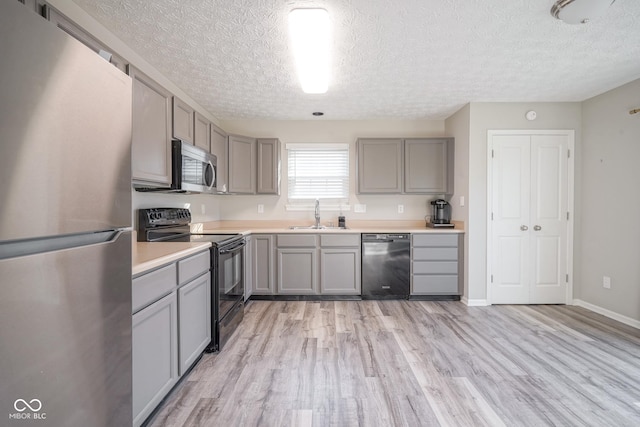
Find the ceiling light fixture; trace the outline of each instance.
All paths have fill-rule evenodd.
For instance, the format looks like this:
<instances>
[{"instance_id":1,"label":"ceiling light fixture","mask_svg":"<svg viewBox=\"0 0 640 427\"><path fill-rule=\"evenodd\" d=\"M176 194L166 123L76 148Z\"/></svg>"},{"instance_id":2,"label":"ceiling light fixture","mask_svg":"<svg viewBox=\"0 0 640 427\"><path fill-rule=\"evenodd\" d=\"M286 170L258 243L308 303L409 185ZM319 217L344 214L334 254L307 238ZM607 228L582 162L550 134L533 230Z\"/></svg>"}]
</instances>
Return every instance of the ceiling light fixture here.
<instances>
[{"instance_id":1,"label":"ceiling light fixture","mask_svg":"<svg viewBox=\"0 0 640 427\"><path fill-rule=\"evenodd\" d=\"M551 10L552 16L563 21L568 24L584 24L600 17L615 0L558 0L553 6Z\"/></svg>"},{"instance_id":2,"label":"ceiling light fixture","mask_svg":"<svg viewBox=\"0 0 640 427\"><path fill-rule=\"evenodd\" d=\"M330 24L328 12L324 9L293 9L289 14L289 33L292 44L298 75L304 93L319 94L327 92L328 88L330 55L329 56L330 34Z\"/></svg>"}]
</instances>

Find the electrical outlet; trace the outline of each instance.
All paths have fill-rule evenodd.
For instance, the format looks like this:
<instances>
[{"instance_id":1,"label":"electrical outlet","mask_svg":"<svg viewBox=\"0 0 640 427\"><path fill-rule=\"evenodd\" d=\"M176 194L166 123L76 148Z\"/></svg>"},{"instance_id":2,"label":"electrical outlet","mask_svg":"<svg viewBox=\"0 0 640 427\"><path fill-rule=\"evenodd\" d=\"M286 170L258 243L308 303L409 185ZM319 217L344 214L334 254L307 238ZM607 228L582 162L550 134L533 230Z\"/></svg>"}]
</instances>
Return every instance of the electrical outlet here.
<instances>
[{"instance_id":1,"label":"electrical outlet","mask_svg":"<svg viewBox=\"0 0 640 427\"><path fill-rule=\"evenodd\" d=\"M401 214L404 213L404 205L400 204L397 207L398 214L399 213Z\"/></svg>"},{"instance_id":2,"label":"electrical outlet","mask_svg":"<svg viewBox=\"0 0 640 427\"><path fill-rule=\"evenodd\" d=\"M611 278L607 276L603 276L603 287L607 289L610 289L611 287Z\"/></svg>"},{"instance_id":3,"label":"electrical outlet","mask_svg":"<svg viewBox=\"0 0 640 427\"><path fill-rule=\"evenodd\" d=\"M465 206L465 198L464 196L460 196L460 206L463 207Z\"/></svg>"},{"instance_id":4,"label":"electrical outlet","mask_svg":"<svg viewBox=\"0 0 640 427\"><path fill-rule=\"evenodd\" d=\"M354 212L357 213L366 213L366 204L355 204L354 207Z\"/></svg>"},{"instance_id":5,"label":"electrical outlet","mask_svg":"<svg viewBox=\"0 0 640 427\"><path fill-rule=\"evenodd\" d=\"M201 214L204 215L206 214L206 208L205 204L201 204Z\"/></svg>"},{"instance_id":6,"label":"electrical outlet","mask_svg":"<svg viewBox=\"0 0 640 427\"><path fill-rule=\"evenodd\" d=\"M258 204L257 207L257 212L260 213L264 213L264 204Z\"/></svg>"}]
</instances>

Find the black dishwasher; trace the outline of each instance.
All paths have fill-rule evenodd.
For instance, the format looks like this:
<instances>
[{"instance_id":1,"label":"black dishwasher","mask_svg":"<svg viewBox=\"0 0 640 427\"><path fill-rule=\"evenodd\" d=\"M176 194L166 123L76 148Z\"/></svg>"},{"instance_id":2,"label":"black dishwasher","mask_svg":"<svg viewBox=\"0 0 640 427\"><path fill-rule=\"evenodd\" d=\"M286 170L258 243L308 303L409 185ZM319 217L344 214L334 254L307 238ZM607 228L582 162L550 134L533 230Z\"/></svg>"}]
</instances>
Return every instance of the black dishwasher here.
<instances>
[{"instance_id":1,"label":"black dishwasher","mask_svg":"<svg viewBox=\"0 0 640 427\"><path fill-rule=\"evenodd\" d=\"M409 234L362 234L362 299L408 299L410 292L410 239Z\"/></svg>"}]
</instances>

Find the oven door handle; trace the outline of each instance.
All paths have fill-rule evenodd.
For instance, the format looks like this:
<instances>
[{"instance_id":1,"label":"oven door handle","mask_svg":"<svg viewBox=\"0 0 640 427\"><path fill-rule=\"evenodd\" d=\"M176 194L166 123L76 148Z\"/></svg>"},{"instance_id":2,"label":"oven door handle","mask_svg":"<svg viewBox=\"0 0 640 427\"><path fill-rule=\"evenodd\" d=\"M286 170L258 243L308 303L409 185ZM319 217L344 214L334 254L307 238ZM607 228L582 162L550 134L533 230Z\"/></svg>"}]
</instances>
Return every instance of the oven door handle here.
<instances>
[{"instance_id":1,"label":"oven door handle","mask_svg":"<svg viewBox=\"0 0 640 427\"><path fill-rule=\"evenodd\" d=\"M219 249L219 254L225 254L233 252L237 252L237 251L245 246L246 246L246 240L243 239L240 243L237 244L232 247L227 249L227 248L220 250Z\"/></svg>"}]
</instances>

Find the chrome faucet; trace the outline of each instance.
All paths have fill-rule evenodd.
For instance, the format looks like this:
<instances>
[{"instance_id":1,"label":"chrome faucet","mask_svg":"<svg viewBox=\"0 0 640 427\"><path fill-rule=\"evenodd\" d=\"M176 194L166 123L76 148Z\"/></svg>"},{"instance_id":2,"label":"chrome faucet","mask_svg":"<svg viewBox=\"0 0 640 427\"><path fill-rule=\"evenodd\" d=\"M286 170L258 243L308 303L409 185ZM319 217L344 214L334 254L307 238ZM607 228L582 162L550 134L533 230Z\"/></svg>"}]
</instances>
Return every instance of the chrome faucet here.
<instances>
[{"instance_id":1,"label":"chrome faucet","mask_svg":"<svg viewBox=\"0 0 640 427\"><path fill-rule=\"evenodd\" d=\"M318 197L315 201L315 228L318 229L320 228L320 212L319 205L319 201Z\"/></svg>"}]
</instances>

